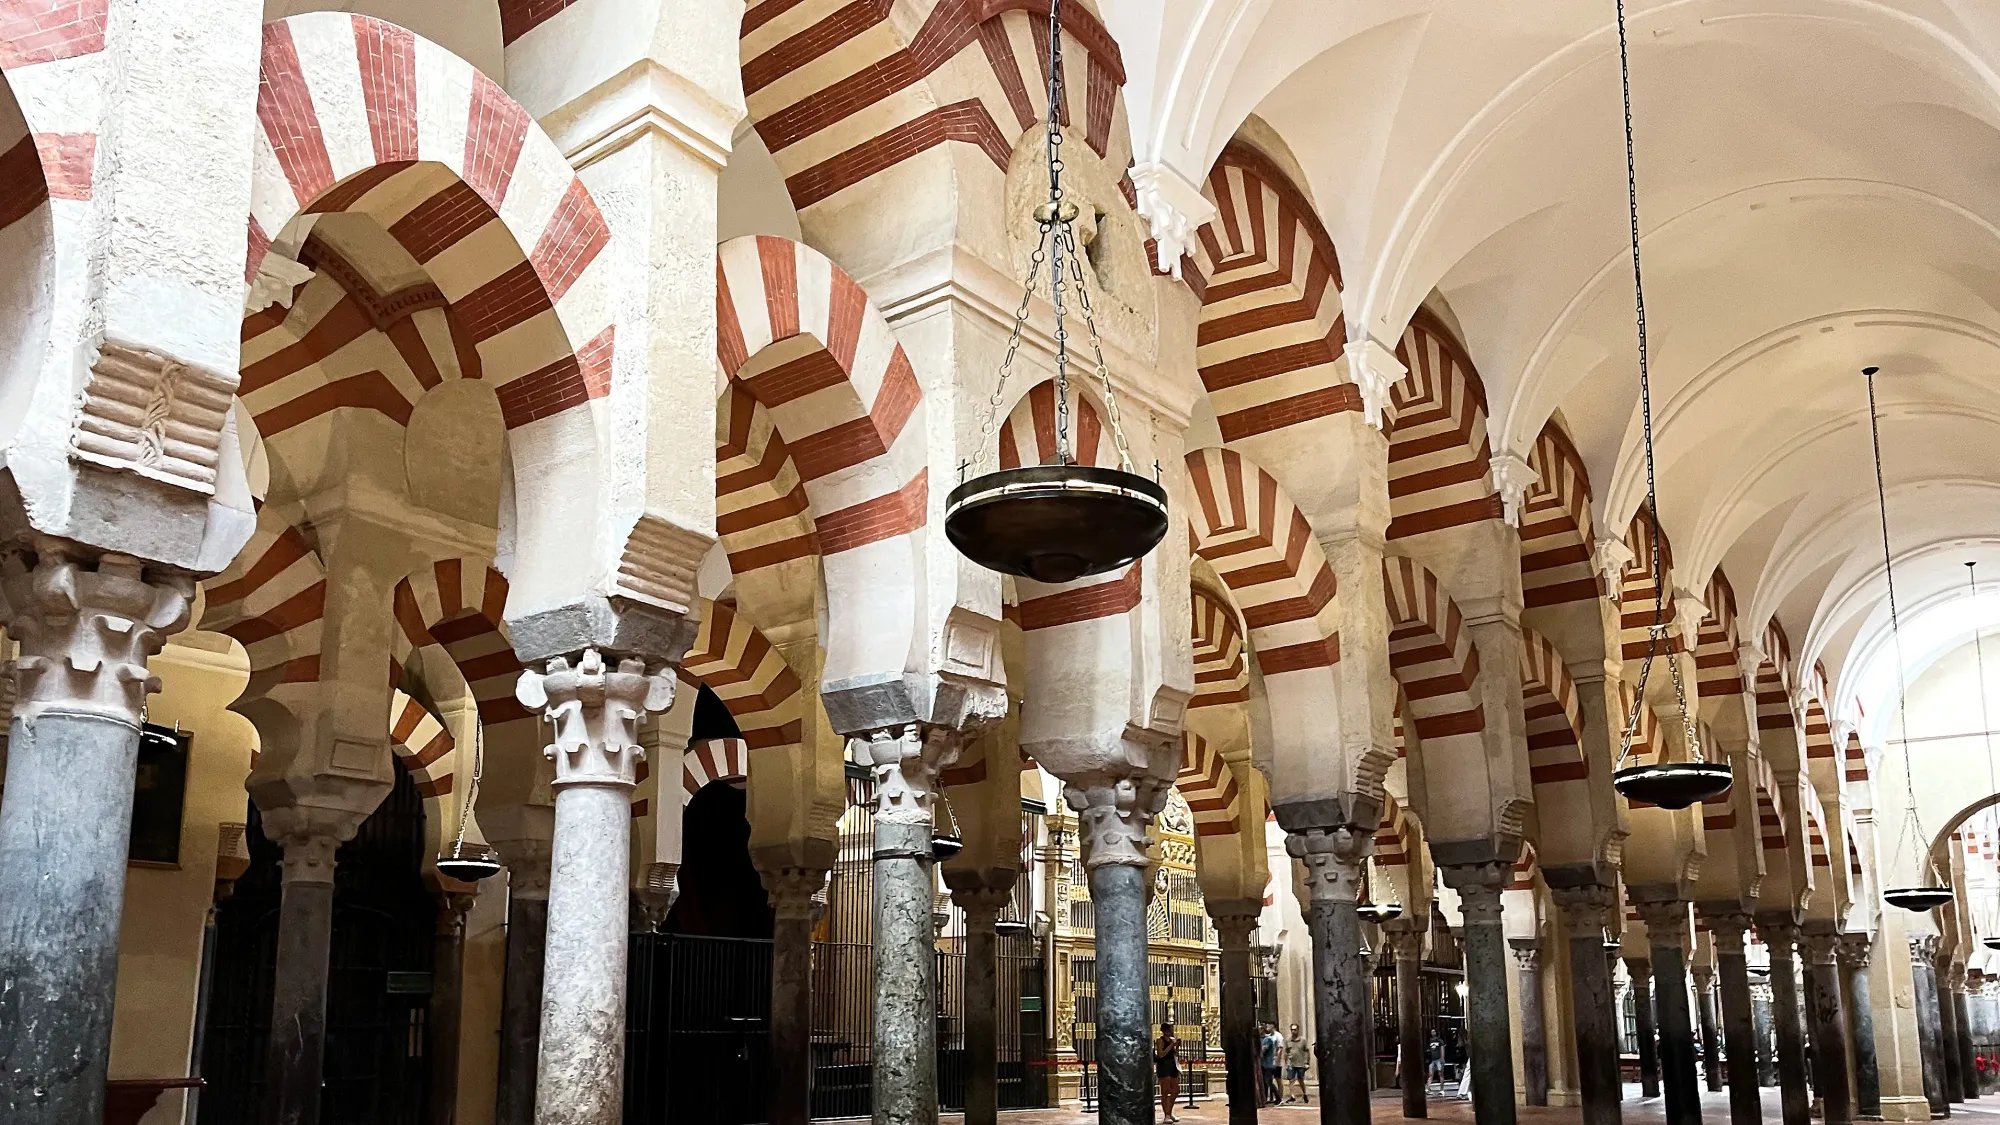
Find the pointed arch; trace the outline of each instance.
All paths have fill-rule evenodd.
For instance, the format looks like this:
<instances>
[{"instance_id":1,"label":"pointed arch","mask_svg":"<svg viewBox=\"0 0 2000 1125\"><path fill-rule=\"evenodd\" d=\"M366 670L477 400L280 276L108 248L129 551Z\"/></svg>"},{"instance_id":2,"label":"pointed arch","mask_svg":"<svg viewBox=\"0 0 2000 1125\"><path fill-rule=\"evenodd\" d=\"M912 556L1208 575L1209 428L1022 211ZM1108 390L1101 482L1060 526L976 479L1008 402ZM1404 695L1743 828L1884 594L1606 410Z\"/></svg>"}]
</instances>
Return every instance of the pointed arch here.
<instances>
[{"instance_id":1,"label":"pointed arch","mask_svg":"<svg viewBox=\"0 0 2000 1125\"><path fill-rule=\"evenodd\" d=\"M1591 489L1586 468L1567 432L1553 417L1544 427L1529 454L1529 465L1536 478L1525 496L1520 531L1524 604L1528 609L1594 599L1602 593L1592 559Z\"/></svg>"},{"instance_id":2,"label":"pointed arch","mask_svg":"<svg viewBox=\"0 0 2000 1125\"><path fill-rule=\"evenodd\" d=\"M1199 229L1186 276L1202 303L1197 339L1197 365L1226 443L1265 434L1317 418L1363 409L1359 389L1335 370L1346 340L1340 267L1333 243L1304 194L1265 156L1244 143L1231 141L1211 169L1203 194L1217 208L1217 217Z\"/></svg>"},{"instance_id":3,"label":"pointed arch","mask_svg":"<svg viewBox=\"0 0 2000 1125\"><path fill-rule=\"evenodd\" d=\"M1485 390L1476 370L1462 345L1435 316L1421 308L1404 331L1396 355L1408 371L1391 389L1388 455L1388 487L1392 517L1386 534L1390 540L1502 517L1501 500L1488 478L1491 447L1487 436Z\"/></svg>"}]
</instances>

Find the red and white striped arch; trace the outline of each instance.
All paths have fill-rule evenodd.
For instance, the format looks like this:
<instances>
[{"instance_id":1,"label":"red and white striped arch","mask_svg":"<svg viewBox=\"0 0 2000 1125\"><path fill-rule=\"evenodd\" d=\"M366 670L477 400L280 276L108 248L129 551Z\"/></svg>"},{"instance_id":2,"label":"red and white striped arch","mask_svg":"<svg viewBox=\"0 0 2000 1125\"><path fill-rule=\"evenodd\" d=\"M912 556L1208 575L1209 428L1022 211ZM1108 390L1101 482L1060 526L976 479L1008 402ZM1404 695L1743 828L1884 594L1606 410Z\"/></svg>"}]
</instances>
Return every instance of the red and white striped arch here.
<instances>
[{"instance_id":1,"label":"red and white striped arch","mask_svg":"<svg viewBox=\"0 0 2000 1125\"><path fill-rule=\"evenodd\" d=\"M1784 819L1781 812L1782 800L1776 773L1769 763L1760 757L1756 762L1754 773L1755 792L1759 821L1759 835L1763 850L1768 853L1786 854L1788 838Z\"/></svg>"},{"instance_id":2,"label":"red and white striped arch","mask_svg":"<svg viewBox=\"0 0 2000 1125\"><path fill-rule=\"evenodd\" d=\"M1537 478L1526 494L1520 528L1524 606L1532 608L1589 600L1602 594L1592 556L1591 492L1586 468L1570 437L1553 418L1544 427L1530 453L1529 463Z\"/></svg>"},{"instance_id":3,"label":"red and white striped arch","mask_svg":"<svg viewBox=\"0 0 2000 1125\"><path fill-rule=\"evenodd\" d=\"M1386 535L1391 539L1502 517L1502 505L1488 478L1491 453L1486 424L1485 388L1468 356L1448 330L1426 311L1420 310L1404 332L1396 353L1408 372L1391 388L1388 463L1391 520Z\"/></svg>"},{"instance_id":4,"label":"red and white striped arch","mask_svg":"<svg viewBox=\"0 0 2000 1125\"><path fill-rule=\"evenodd\" d=\"M1825 685L1817 666L1808 682L1808 696L1805 702L1803 734L1804 757L1810 770L1813 762L1824 762L1828 769L1838 770L1839 749L1834 744L1830 723L1822 701Z\"/></svg>"},{"instance_id":5,"label":"red and white striped arch","mask_svg":"<svg viewBox=\"0 0 2000 1125\"><path fill-rule=\"evenodd\" d=\"M1755 677L1758 724L1761 737L1797 739L1798 727L1792 704L1789 642L1781 628L1774 619L1766 628L1762 645L1764 657L1759 663Z\"/></svg>"},{"instance_id":6,"label":"red and white striped arch","mask_svg":"<svg viewBox=\"0 0 2000 1125\"><path fill-rule=\"evenodd\" d=\"M438 799L451 793L454 786L454 740L441 721L422 703L398 689L392 691L389 713L390 747L395 757L409 773L442 831L456 831L455 810L446 810L445 817L435 817ZM453 822L445 829L446 819Z\"/></svg>"},{"instance_id":7,"label":"red and white striped arch","mask_svg":"<svg viewBox=\"0 0 2000 1125\"><path fill-rule=\"evenodd\" d=\"M1850 731L1842 752L1844 780L1850 784L1868 782L1872 780L1865 752L1857 732Z\"/></svg>"},{"instance_id":8,"label":"red and white striped arch","mask_svg":"<svg viewBox=\"0 0 2000 1125\"><path fill-rule=\"evenodd\" d=\"M741 787L746 784L750 761L749 744L745 739L724 738L692 742L682 757L682 803L685 804L709 784L720 781Z\"/></svg>"},{"instance_id":9,"label":"red and white striped arch","mask_svg":"<svg viewBox=\"0 0 2000 1125\"><path fill-rule=\"evenodd\" d=\"M454 309L498 398L509 430L578 411L610 391L617 302L609 230L596 204L559 149L499 86L462 59L398 26L357 14L321 12L275 21L264 28L246 279L254 278L273 238L301 213L365 212L381 223ZM595 429L564 426L561 437L580 445L551 460L589 473L595 467L578 453L595 449ZM293 379L284 397L296 398L320 387Z\"/></svg>"},{"instance_id":10,"label":"red and white striped arch","mask_svg":"<svg viewBox=\"0 0 2000 1125\"><path fill-rule=\"evenodd\" d=\"M1472 687L1479 668L1479 656L1458 609L1429 570L1405 556L1385 556L1383 563L1384 590L1390 624L1389 653L1391 671L1404 690L1419 739L1427 754L1464 742L1469 752L1479 753L1478 744L1484 728L1483 706L1476 701Z\"/></svg>"},{"instance_id":11,"label":"red and white striped arch","mask_svg":"<svg viewBox=\"0 0 2000 1125\"><path fill-rule=\"evenodd\" d=\"M1746 690L1740 666L1737 609L1733 589L1719 567L1712 576L1704 598L1708 613L1699 626L1695 653L1698 694L1702 700L1721 700L1740 696Z\"/></svg>"},{"instance_id":12,"label":"red and white striped arch","mask_svg":"<svg viewBox=\"0 0 2000 1125\"><path fill-rule=\"evenodd\" d=\"M1248 680L1243 641L1233 608L1200 586L1194 586L1191 597L1194 680L1194 692L1188 705L1189 710L1246 703L1248 699Z\"/></svg>"},{"instance_id":13,"label":"red and white striped arch","mask_svg":"<svg viewBox=\"0 0 2000 1125\"><path fill-rule=\"evenodd\" d=\"M1211 563L1239 603L1262 674L1269 680L1290 673L1330 668L1340 658L1336 580L1304 514L1285 495L1272 476L1231 449L1206 448L1187 454L1186 465L1196 502L1188 520L1194 553Z\"/></svg>"},{"instance_id":14,"label":"red and white striped arch","mask_svg":"<svg viewBox=\"0 0 2000 1125\"><path fill-rule=\"evenodd\" d=\"M1675 605L1672 589L1673 556L1670 543L1662 533L1656 544L1652 521L1642 507L1629 525L1625 541L1634 557L1622 570L1620 601L1622 654L1625 661L1643 661L1650 648L1657 657L1672 656L1684 647L1680 631L1675 626ZM1660 571L1665 576L1667 589L1660 590L1654 574L1654 553L1656 546L1660 554ZM1656 643L1652 641L1650 630L1657 620L1668 627Z\"/></svg>"},{"instance_id":15,"label":"red and white striped arch","mask_svg":"<svg viewBox=\"0 0 2000 1125\"><path fill-rule=\"evenodd\" d=\"M206 607L201 627L232 637L244 646L251 669L244 698L271 697L290 706L310 706L319 681L327 580L322 560L301 530L265 517L229 567L205 583Z\"/></svg>"},{"instance_id":16,"label":"red and white striped arch","mask_svg":"<svg viewBox=\"0 0 2000 1125\"><path fill-rule=\"evenodd\" d=\"M1620 724L1613 734L1621 745L1636 709L1638 721L1633 733L1628 753L1618 768L1652 764L1662 760L1664 745L1656 715L1651 705L1638 699L1631 681L1619 680L1618 687L1621 710L1617 718ZM1644 803L1635 803L1633 807L1653 807Z\"/></svg>"},{"instance_id":17,"label":"red and white striped arch","mask_svg":"<svg viewBox=\"0 0 2000 1125\"><path fill-rule=\"evenodd\" d=\"M1421 845L1413 814L1392 794L1384 794L1383 812L1374 837L1374 851L1372 857L1378 868L1403 867L1409 865L1413 856L1418 856Z\"/></svg>"},{"instance_id":18,"label":"red and white striped arch","mask_svg":"<svg viewBox=\"0 0 2000 1125\"><path fill-rule=\"evenodd\" d=\"M1233 772L1215 746L1197 732L1184 732L1181 758L1175 785L1192 812L1197 837L1232 834L1240 828L1239 788Z\"/></svg>"},{"instance_id":19,"label":"red and white striped arch","mask_svg":"<svg viewBox=\"0 0 2000 1125\"><path fill-rule=\"evenodd\" d=\"M1524 841L1519 856L1513 865L1510 880L1505 889L1516 891L1534 891L1540 876L1538 856L1532 842Z\"/></svg>"},{"instance_id":20,"label":"red and white striped arch","mask_svg":"<svg viewBox=\"0 0 2000 1125\"><path fill-rule=\"evenodd\" d=\"M539 742L538 718L515 699L515 690L522 668L511 643L502 613L509 589L506 579L483 559L458 558L441 560L420 568L399 582L392 595L392 608L402 636L412 647L441 646L462 675L475 702L486 741L495 748L523 746Z\"/></svg>"},{"instance_id":21,"label":"red and white striped arch","mask_svg":"<svg viewBox=\"0 0 2000 1125\"><path fill-rule=\"evenodd\" d=\"M1017 140L1047 115L1047 5L1039 0L900 0L859 5L843 0L757 0L744 14L741 42L743 88L750 115L786 180L794 206L803 211L946 142L970 144L985 155L996 177L1004 175ZM1117 101L1125 77L1116 42L1092 13L1078 4L1064 11L1064 121L1115 168L1129 164L1129 144Z\"/></svg>"},{"instance_id":22,"label":"red and white striped arch","mask_svg":"<svg viewBox=\"0 0 2000 1125\"><path fill-rule=\"evenodd\" d=\"M1211 171L1203 193L1217 208L1217 217L1200 229L1186 277L1202 299L1196 361L1226 443L1363 407L1358 388L1335 372L1346 338L1339 265L1333 243L1304 195L1261 152L1234 142L1224 149Z\"/></svg>"},{"instance_id":23,"label":"red and white striped arch","mask_svg":"<svg viewBox=\"0 0 2000 1125\"><path fill-rule=\"evenodd\" d=\"M787 239L760 235L735 238L719 247L717 267L718 356L723 372L755 405L727 395L718 452L718 521L730 527L725 549L744 566L817 552L822 559L829 604L826 679L904 669L918 623L921 598L884 599L882 591L922 590L922 534L929 508L923 397L914 369L884 319L855 281L818 251ZM756 409L769 412L769 433L753 455L750 442L736 443L736 434L757 432ZM812 520L811 543L795 543L801 530L794 490L802 490Z\"/></svg>"},{"instance_id":24,"label":"red and white striped arch","mask_svg":"<svg viewBox=\"0 0 2000 1125\"><path fill-rule=\"evenodd\" d=\"M1034 386L1014 407L998 434L998 457L1000 469L1010 469L1028 465L1055 464L1058 453L1057 433L1059 414L1053 379ZM1093 401L1072 386L1068 399L1070 454L1076 464L1116 468L1120 463L1115 443Z\"/></svg>"},{"instance_id":25,"label":"red and white striped arch","mask_svg":"<svg viewBox=\"0 0 2000 1125\"><path fill-rule=\"evenodd\" d=\"M681 679L690 685L705 684L721 700L737 724L746 751L797 745L803 736L803 699L799 679L778 651L754 625L727 603L704 601L700 604L701 622L695 638L677 671Z\"/></svg>"},{"instance_id":26,"label":"red and white striped arch","mask_svg":"<svg viewBox=\"0 0 2000 1125\"><path fill-rule=\"evenodd\" d=\"M1560 654L1548 640L1524 625L1521 629L1521 665L1531 780L1537 786L1584 780L1589 774L1589 762L1582 749L1583 723L1575 684Z\"/></svg>"}]
</instances>

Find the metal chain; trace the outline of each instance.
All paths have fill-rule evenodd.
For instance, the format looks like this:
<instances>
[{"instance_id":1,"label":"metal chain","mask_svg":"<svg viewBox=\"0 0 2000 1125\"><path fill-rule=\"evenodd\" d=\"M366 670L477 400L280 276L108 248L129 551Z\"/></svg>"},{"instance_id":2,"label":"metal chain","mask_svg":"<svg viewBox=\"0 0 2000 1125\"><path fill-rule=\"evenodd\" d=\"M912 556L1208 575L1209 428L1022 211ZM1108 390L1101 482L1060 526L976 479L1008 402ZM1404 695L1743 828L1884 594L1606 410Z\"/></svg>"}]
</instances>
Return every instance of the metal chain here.
<instances>
[{"instance_id":1,"label":"metal chain","mask_svg":"<svg viewBox=\"0 0 2000 1125\"><path fill-rule=\"evenodd\" d=\"M1095 364L1095 373L1104 395L1108 423L1111 429L1122 470L1129 473L1134 471L1127 439L1123 429L1116 395L1104 356L1087 287L1084 282L1079 255L1072 253L1071 264L1080 303L1089 332L1089 337ZM1073 238L1073 229L1065 224L1063 237Z\"/></svg>"},{"instance_id":2,"label":"metal chain","mask_svg":"<svg viewBox=\"0 0 2000 1125\"><path fill-rule=\"evenodd\" d=\"M1052 223L1040 223L1040 238L1033 254L1022 297L1014 317L995 389L988 399L986 414L981 427L981 439L978 450L971 464L975 471L983 470L992 449L998 446L995 437L1001 423L999 411L1005 406L1005 390L1027 318L1040 269L1045 260L1052 227Z\"/></svg>"},{"instance_id":3,"label":"metal chain","mask_svg":"<svg viewBox=\"0 0 2000 1125\"><path fill-rule=\"evenodd\" d=\"M1876 368L1864 369L1870 417L1871 452L1877 492L1888 604L1890 611L1898 691L1898 715L1904 759L1907 810L1903 835L1910 843L1919 879L1930 879L1929 840L1923 831L1914 792L1913 772L1907 723L1907 686L1893 571L1879 433L1879 419L1874 384Z\"/></svg>"},{"instance_id":4,"label":"metal chain","mask_svg":"<svg viewBox=\"0 0 2000 1125\"><path fill-rule=\"evenodd\" d=\"M1644 692L1658 648L1669 627L1664 615L1668 593L1665 579L1663 541L1657 510L1657 489L1650 390L1649 351L1642 269L1627 25L1624 0L1615 0L1621 86L1630 243L1634 280L1642 428L1647 493L1646 514L1652 537L1650 567L1653 579L1654 621L1649 630L1635 705L1624 732L1618 763L1621 767L1630 753L1639 723L1639 708L1645 706ZM1692 719L1678 662L1668 644L1668 662L1682 722L1689 744L1690 761L1702 762L1698 724Z\"/></svg>"},{"instance_id":5,"label":"metal chain","mask_svg":"<svg viewBox=\"0 0 2000 1125\"><path fill-rule=\"evenodd\" d=\"M1988 707L1987 682L1984 672L1983 655L1983 627L1975 626L1975 655L1980 697L1982 731L1989 773L1989 792L2000 793L2000 773L1996 773L1992 742L1992 730ZM1969 561L1965 564L1968 570L1968 584L1972 600L1977 602L1976 561ZM2000 828L2000 813L1989 810L1989 820Z\"/></svg>"},{"instance_id":6,"label":"metal chain","mask_svg":"<svg viewBox=\"0 0 2000 1125\"><path fill-rule=\"evenodd\" d=\"M460 812L454 844L449 854L450 858L463 858L463 846L467 824L474 808L483 769L483 721L475 720L474 728L475 742L472 776Z\"/></svg>"}]
</instances>

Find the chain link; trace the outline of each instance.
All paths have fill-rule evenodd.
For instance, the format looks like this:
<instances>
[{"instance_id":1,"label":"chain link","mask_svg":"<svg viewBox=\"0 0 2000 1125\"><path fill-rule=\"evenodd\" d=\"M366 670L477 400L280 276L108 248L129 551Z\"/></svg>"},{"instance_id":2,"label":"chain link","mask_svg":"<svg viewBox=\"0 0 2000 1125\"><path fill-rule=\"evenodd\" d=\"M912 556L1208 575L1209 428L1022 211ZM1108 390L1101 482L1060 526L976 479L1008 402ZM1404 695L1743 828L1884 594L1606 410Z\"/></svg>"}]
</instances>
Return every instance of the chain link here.
<instances>
[{"instance_id":1,"label":"chain link","mask_svg":"<svg viewBox=\"0 0 2000 1125\"><path fill-rule=\"evenodd\" d=\"M1040 238L1033 253L1022 297L1014 317L995 389L988 399L986 415L981 427L981 442L972 464L975 473L983 471L992 450L997 447L996 434L1001 424L1000 411L1005 406L1005 390L1028 316L1038 275L1046 256L1052 228L1052 223L1045 222L1040 225Z\"/></svg>"},{"instance_id":2,"label":"chain link","mask_svg":"<svg viewBox=\"0 0 2000 1125\"><path fill-rule=\"evenodd\" d=\"M1092 307L1082 273L1079 255L1072 254L1071 266L1088 330L1095 366L1095 373L1104 395L1107 416L1122 470L1129 473L1134 471L1127 439L1123 429L1116 395L1105 359ZM1063 237L1073 238L1073 229L1065 224Z\"/></svg>"}]
</instances>

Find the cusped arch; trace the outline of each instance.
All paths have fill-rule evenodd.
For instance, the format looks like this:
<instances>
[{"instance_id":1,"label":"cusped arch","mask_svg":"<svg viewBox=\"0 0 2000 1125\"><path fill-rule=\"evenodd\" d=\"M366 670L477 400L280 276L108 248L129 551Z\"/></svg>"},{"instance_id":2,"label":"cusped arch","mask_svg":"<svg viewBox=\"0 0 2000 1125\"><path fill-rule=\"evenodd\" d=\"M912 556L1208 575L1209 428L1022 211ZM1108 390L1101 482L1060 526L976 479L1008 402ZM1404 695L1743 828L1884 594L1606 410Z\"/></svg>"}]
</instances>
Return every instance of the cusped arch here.
<instances>
[{"instance_id":1,"label":"cusped arch","mask_svg":"<svg viewBox=\"0 0 2000 1125\"><path fill-rule=\"evenodd\" d=\"M273 241L301 214L364 213L376 219L453 308L500 406L513 469L513 506L501 512L503 535L517 545L508 562L514 616L567 603L608 583L624 538L612 517L637 507L638 476L610 471L614 459L604 401L619 386L638 387L638 360L615 352L621 270L601 211L560 150L500 87L460 58L396 25L362 15L319 11L264 26L245 284L257 283ZM329 393L308 380L298 394ZM281 397L259 405L259 413L285 405ZM578 541L597 547L580 561Z\"/></svg>"},{"instance_id":2,"label":"cusped arch","mask_svg":"<svg viewBox=\"0 0 2000 1125\"><path fill-rule=\"evenodd\" d=\"M793 472L811 518L811 541L791 548L821 558L827 591L826 682L904 671L919 643L924 568L921 541L929 506L923 397L914 369L881 314L854 280L822 254L800 242L754 234L731 240L717 249L718 357L724 375L749 398L729 407L734 434L738 407L768 412L770 431L758 464L780 457L790 463L753 491L723 491L740 480L750 453L724 444L732 458L718 467L719 523L735 536L763 526L767 519L796 521L803 512L793 503L768 507L771 496ZM734 565L743 554L726 540Z\"/></svg>"}]
</instances>

